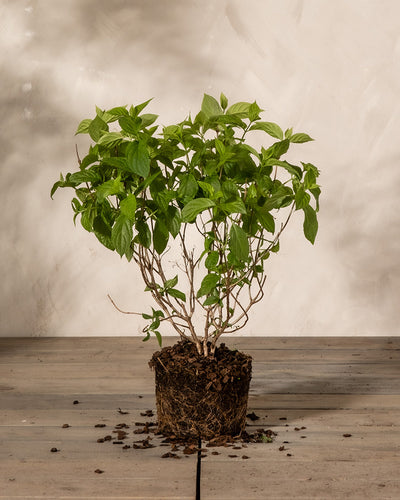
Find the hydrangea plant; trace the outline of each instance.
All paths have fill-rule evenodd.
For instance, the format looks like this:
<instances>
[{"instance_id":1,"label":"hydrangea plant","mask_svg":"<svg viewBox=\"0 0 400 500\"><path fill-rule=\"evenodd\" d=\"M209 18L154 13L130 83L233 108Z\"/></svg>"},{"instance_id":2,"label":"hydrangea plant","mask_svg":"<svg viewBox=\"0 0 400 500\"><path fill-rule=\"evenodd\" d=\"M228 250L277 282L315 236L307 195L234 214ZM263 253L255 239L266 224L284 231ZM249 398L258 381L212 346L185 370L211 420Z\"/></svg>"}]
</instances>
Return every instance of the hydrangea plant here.
<instances>
[{"instance_id":1,"label":"hydrangea plant","mask_svg":"<svg viewBox=\"0 0 400 500\"><path fill-rule=\"evenodd\" d=\"M307 133L294 133L291 127L283 131L278 124L260 119L262 110L256 102L240 102L230 105L223 93L218 100L205 93L199 113L179 123L162 127L156 125L157 115L143 112L150 101L134 106L123 106L105 110L96 107L96 117L80 122L76 134L88 134L93 142L85 156L79 157L76 171L62 175L52 188L51 197L58 188L70 187L76 192L71 202L75 221L78 216L84 229L94 234L101 244L125 258L138 264L145 286L157 305L150 314L142 314L148 324L144 329L146 341L154 333L161 346L160 322L169 321L181 338L194 342L200 355L208 356L214 353L217 341L225 333L237 332L247 324L251 307L263 298L267 261L271 254L279 251L279 239L295 210L304 214L303 232L308 241L314 243L318 229L317 214L319 207L320 188L317 182L319 171L312 163L301 162L297 165L283 159L290 146L313 140ZM271 144L257 149L249 143L250 136L262 132ZM194 319L196 310L204 320L200 326Z\"/></svg>"}]
</instances>

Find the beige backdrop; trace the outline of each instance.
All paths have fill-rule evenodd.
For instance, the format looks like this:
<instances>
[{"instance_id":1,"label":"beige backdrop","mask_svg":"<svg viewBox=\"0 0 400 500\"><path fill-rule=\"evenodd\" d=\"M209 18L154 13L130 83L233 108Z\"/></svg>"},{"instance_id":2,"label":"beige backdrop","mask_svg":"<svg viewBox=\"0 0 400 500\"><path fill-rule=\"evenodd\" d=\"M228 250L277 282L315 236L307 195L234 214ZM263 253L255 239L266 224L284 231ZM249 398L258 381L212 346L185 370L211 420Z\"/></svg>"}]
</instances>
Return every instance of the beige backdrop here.
<instances>
[{"instance_id":1,"label":"beige backdrop","mask_svg":"<svg viewBox=\"0 0 400 500\"><path fill-rule=\"evenodd\" d=\"M60 173L75 168L75 141L82 147L85 139L73 137L78 121L93 115L95 104L103 108L155 98L149 110L161 115L163 124L180 119L199 106L204 92L218 96L222 90L231 100L256 100L266 111L263 118L314 136L315 142L297 147L296 159L314 162L321 170L322 189L319 236L314 248L301 236L301 218L294 221L281 241L281 252L271 260L264 302L256 308L245 334L260 335L400 335L399 289L400 285L399 251L400 115L400 3L396 0L36 0L2 0L0 4L1 132L1 283L0 336L138 335L144 324L139 317L121 315L113 309L106 296L109 292L122 308L140 311L148 309L152 301L144 293L135 264L128 264L98 244L96 239L80 227L74 228L69 203L71 192L59 191L52 202L48 191Z\"/></svg>"}]
</instances>

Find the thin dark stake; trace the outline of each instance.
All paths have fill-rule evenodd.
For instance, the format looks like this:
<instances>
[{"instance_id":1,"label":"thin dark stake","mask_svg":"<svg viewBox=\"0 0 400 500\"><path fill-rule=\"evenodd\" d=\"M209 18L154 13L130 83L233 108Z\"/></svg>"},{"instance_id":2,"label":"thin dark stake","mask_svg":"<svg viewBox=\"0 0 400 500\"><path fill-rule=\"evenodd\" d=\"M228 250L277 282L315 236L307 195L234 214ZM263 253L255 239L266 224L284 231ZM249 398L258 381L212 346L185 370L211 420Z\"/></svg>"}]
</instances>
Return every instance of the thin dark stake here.
<instances>
[{"instance_id":1,"label":"thin dark stake","mask_svg":"<svg viewBox=\"0 0 400 500\"><path fill-rule=\"evenodd\" d=\"M201 500L200 491L201 471L201 450L202 446L201 439L199 436L198 444L197 463L196 484L196 500Z\"/></svg>"}]
</instances>

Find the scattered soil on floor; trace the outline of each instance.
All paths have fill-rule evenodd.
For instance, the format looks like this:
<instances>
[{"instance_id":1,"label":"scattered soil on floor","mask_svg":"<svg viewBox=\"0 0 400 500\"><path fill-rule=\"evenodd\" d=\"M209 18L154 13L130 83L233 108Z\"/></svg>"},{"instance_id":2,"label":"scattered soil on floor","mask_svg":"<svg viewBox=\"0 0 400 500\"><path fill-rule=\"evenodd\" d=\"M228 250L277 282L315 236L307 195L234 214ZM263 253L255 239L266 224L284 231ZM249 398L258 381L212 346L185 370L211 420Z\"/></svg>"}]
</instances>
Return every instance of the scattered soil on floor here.
<instances>
[{"instance_id":1,"label":"scattered soil on floor","mask_svg":"<svg viewBox=\"0 0 400 500\"><path fill-rule=\"evenodd\" d=\"M227 449L228 454L230 450L240 450L248 447L249 443L272 443L278 434L270 429L260 428L250 431L245 430L239 436L224 435L220 435L207 440L203 440L201 449L198 445L198 438L190 437L183 439L171 434L167 436L159 432L155 421L147 421L145 422L134 422L130 425L123 423L116 424L112 433L97 439L98 443L110 442L115 445L121 445L122 450L144 450L157 447L170 447L170 451L161 453L161 458L172 458L176 459L191 455L196 455L200 452L202 458L206 458L209 454L217 456L221 455L221 451L215 451L215 448ZM147 410L142 416L150 416L150 411L154 417L155 415L152 410ZM146 437L141 439L135 439L137 434L146 434ZM242 455L241 459L249 459L249 455ZM231 454L227 455L232 458L236 458L240 456Z\"/></svg>"}]
</instances>

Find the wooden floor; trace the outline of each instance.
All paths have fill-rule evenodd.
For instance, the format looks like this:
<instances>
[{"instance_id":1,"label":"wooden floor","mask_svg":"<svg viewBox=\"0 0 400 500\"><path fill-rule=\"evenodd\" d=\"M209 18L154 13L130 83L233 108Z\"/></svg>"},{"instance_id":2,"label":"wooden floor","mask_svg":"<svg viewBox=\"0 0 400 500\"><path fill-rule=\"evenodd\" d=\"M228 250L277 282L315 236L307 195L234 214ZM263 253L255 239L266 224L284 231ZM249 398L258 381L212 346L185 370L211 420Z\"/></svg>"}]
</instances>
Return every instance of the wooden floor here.
<instances>
[{"instance_id":1,"label":"wooden floor","mask_svg":"<svg viewBox=\"0 0 400 500\"><path fill-rule=\"evenodd\" d=\"M400 338L243 338L227 339L226 344L252 354L254 361L249 410L260 417L248 429L271 429L277 433L274 443L252 444L243 449L218 448L220 455L212 455L210 448L201 464L201 500L328 499L400 499ZM154 342L143 343L140 338L2 338L0 342L0 499L118 499L191 500L195 498L196 454L178 459L161 457L170 447L157 447L143 450L96 442L122 423L129 425L127 445L148 435L133 434L136 422L150 419L139 414L155 408L153 392L153 375L146 364L152 352L157 348ZM152 442L160 444L160 439L155 437ZM173 339L165 339L169 345Z\"/></svg>"}]
</instances>

